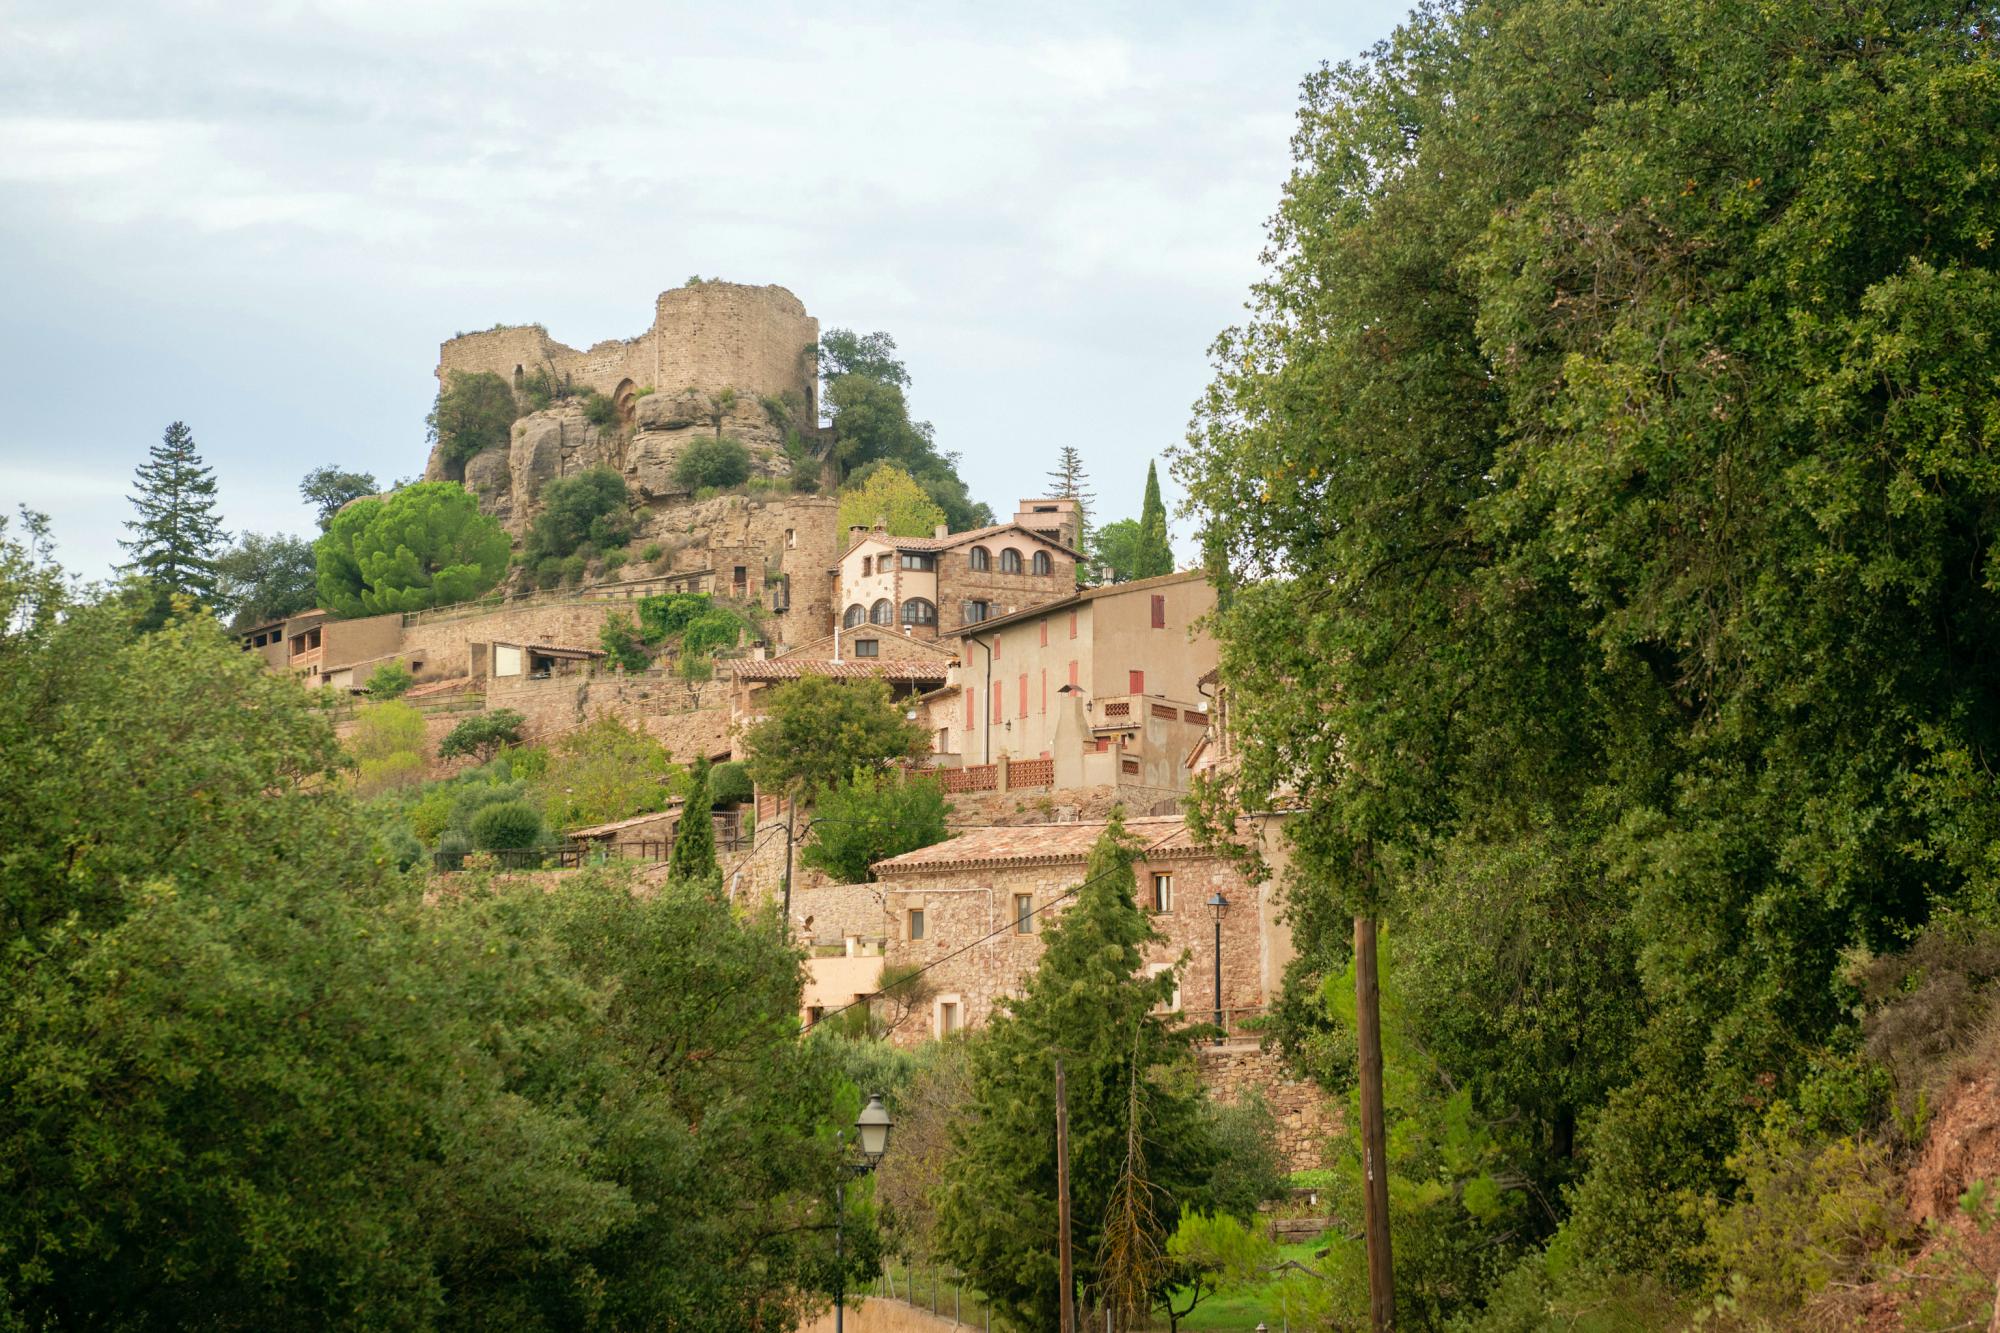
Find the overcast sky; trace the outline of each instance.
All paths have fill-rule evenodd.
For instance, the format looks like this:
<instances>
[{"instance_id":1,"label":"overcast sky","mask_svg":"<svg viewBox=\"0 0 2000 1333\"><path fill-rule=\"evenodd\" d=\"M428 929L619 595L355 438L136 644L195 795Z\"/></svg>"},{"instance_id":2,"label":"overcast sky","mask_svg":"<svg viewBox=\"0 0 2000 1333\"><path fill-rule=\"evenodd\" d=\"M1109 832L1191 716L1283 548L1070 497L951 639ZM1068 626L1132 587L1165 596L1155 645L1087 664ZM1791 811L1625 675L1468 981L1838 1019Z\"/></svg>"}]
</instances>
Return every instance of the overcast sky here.
<instances>
[{"instance_id":1,"label":"overcast sky","mask_svg":"<svg viewBox=\"0 0 2000 1333\"><path fill-rule=\"evenodd\" d=\"M911 368L913 409L958 453L974 495L1001 511L1038 487L1060 444L1081 449L1107 519L1137 513L1146 462L1181 438L1215 332L1237 318L1283 180L1299 79L1320 61L1352 57L1399 21L1403 0L1304 5L702 5L363 0L257 5L0 0L0 491L0 501L49 511L65 565L95 578L116 560L133 468L170 420L185 419L218 478L231 531L311 531L297 479L322 462L373 472L385 483L421 471L437 344L460 330L536 320L572 347L644 331L655 294L695 274L790 287L824 326L891 331Z\"/></svg>"}]
</instances>

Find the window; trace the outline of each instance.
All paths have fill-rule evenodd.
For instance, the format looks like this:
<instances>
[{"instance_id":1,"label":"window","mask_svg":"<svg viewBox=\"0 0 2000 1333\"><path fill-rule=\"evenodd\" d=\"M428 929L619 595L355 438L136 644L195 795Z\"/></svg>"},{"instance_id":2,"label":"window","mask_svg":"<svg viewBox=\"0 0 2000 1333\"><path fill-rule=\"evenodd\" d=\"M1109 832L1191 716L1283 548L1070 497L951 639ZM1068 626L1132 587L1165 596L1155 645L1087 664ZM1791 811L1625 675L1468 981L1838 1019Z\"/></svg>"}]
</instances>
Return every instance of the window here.
<instances>
[{"instance_id":1,"label":"window","mask_svg":"<svg viewBox=\"0 0 2000 1333\"><path fill-rule=\"evenodd\" d=\"M1033 557L1032 566L1032 573L1038 576L1048 576L1052 571L1052 561L1047 551L1037 551Z\"/></svg>"},{"instance_id":2,"label":"window","mask_svg":"<svg viewBox=\"0 0 2000 1333\"><path fill-rule=\"evenodd\" d=\"M867 639L856 639L852 641L853 656L857 658L879 658L879 640L869 638Z\"/></svg>"},{"instance_id":3,"label":"window","mask_svg":"<svg viewBox=\"0 0 2000 1333\"><path fill-rule=\"evenodd\" d=\"M965 611L964 618L966 623L980 623L989 617L990 610L989 603L982 600L972 600L964 604Z\"/></svg>"},{"instance_id":4,"label":"window","mask_svg":"<svg viewBox=\"0 0 2000 1333\"><path fill-rule=\"evenodd\" d=\"M962 1028L962 1000L956 995L941 997L937 1001L934 1027L935 1035L942 1038Z\"/></svg>"},{"instance_id":5,"label":"window","mask_svg":"<svg viewBox=\"0 0 2000 1333\"><path fill-rule=\"evenodd\" d=\"M1156 963L1146 965L1145 974L1148 980L1157 979L1161 974L1174 973L1174 980L1171 992L1154 1010L1158 1013L1167 1013L1178 1012L1182 1006L1182 998L1179 977L1174 964L1166 963Z\"/></svg>"},{"instance_id":6,"label":"window","mask_svg":"<svg viewBox=\"0 0 2000 1333\"><path fill-rule=\"evenodd\" d=\"M785 544L788 549L796 549L796 530L789 528L785 530Z\"/></svg>"},{"instance_id":7,"label":"window","mask_svg":"<svg viewBox=\"0 0 2000 1333\"><path fill-rule=\"evenodd\" d=\"M747 566L734 566L733 571L733 584L739 590L747 586Z\"/></svg>"},{"instance_id":8,"label":"window","mask_svg":"<svg viewBox=\"0 0 2000 1333\"><path fill-rule=\"evenodd\" d=\"M976 689L968 685L965 689L965 730L969 733L973 730L976 724Z\"/></svg>"},{"instance_id":9,"label":"window","mask_svg":"<svg viewBox=\"0 0 2000 1333\"><path fill-rule=\"evenodd\" d=\"M1046 715L1048 698L1047 671L1045 667L1040 670L1040 706L1038 711Z\"/></svg>"},{"instance_id":10,"label":"window","mask_svg":"<svg viewBox=\"0 0 2000 1333\"><path fill-rule=\"evenodd\" d=\"M1068 637L1075 640L1078 636L1078 614L1074 611L1070 611L1068 618Z\"/></svg>"},{"instance_id":11,"label":"window","mask_svg":"<svg viewBox=\"0 0 2000 1333\"><path fill-rule=\"evenodd\" d=\"M1022 570L1022 559L1019 551L1011 547L1003 549L1000 560L1000 572L1007 574L1020 574Z\"/></svg>"},{"instance_id":12,"label":"window","mask_svg":"<svg viewBox=\"0 0 2000 1333\"><path fill-rule=\"evenodd\" d=\"M992 689L992 722L996 724L1003 722L1004 686L998 686Z\"/></svg>"},{"instance_id":13,"label":"window","mask_svg":"<svg viewBox=\"0 0 2000 1333\"><path fill-rule=\"evenodd\" d=\"M888 599L884 598L875 602L871 609L869 619L873 624L881 626L888 626L893 624L893 603Z\"/></svg>"},{"instance_id":14,"label":"window","mask_svg":"<svg viewBox=\"0 0 2000 1333\"><path fill-rule=\"evenodd\" d=\"M1000 637L996 636L992 641L991 654L992 660L997 661L1002 657L1002 649L1004 640Z\"/></svg>"},{"instance_id":15,"label":"window","mask_svg":"<svg viewBox=\"0 0 2000 1333\"><path fill-rule=\"evenodd\" d=\"M1128 670L1128 694L1143 694L1145 690L1144 670Z\"/></svg>"},{"instance_id":16,"label":"window","mask_svg":"<svg viewBox=\"0 0 2000 1333\"><path fill-rule=\"evenodd\" d=\"M901 568L907 570L934 571L936 567L936 558L934 554L925 553L903 552L900 558Z\"/></svg>"},{"instance_id":17,"label":"window","mask_svg":"<svg viewBox=\"0 0 2000 1333\"><path fill-rule=\"evenodd\" d=\"M1034 900L1032 894L1015 894L1014 901L1015 934L1034 934Z\"/></svg>"},{"instance_id":18,"label":"window","mask_svg":"<svg viewBox=\"0 0 2000 1333\"><path fill-rule=\"evenodd\" d=\"M1028 709L1028 676L1024 672L1018 678L1018 715L1023 718L1027 717Z\"/></svg>"},{"instance_id":19,"label":"window","mask_svg":"<svg viewBox=\"0 0 2000 1333\"><path fill-rule=\"evenodd\" d=\"M864 578L872 575L873 571L873 556L864 556L862 563L861 573Z\"/></svg>"},{"instance_id":20,"label":"window","mask_svg":"<svg viewBox=\"0 0 2000 1333\"><path fill-rule=\"evenodd\" d=\"M968 565L971 570L977 572L983 572L989 570L991 566L990 554L984 547L974 546L968 551Z\"/></svg>"},{"instance_id":21,"label":"window","mask_svg":"<svg viewBox=\"0 0 2000 1333\"><path fill-rule=\"evenodd\" d=\"M1174 890L1172 874L1155 872L1152 876L1152 910L1158 913L1171 913L1174 909Z\"/></svg>"},{"instance_id":22,"label":"window","mask_svg":"<svg viewBox=\"0 0 2000 1333\"><path fill-rule=\"evenodd\" d=\"M901 610L901 621L904 626L930 626L937 624L937 610L935 604L922 598L912 598L903 602Z\"/></svg>"},{"instance_id":23,"label":"window","mask_svg":"<svg viewBox=\"0 0 2000 1333\"><path fill-rule=\"evenodd\" d=\"M1073 690L1079 686L1079 676L1078 663L1075 659L1068 662L1068 684Z\"/></svg>"},{"instance_id":24,"label":"window","mask_svg":"<svg viewBox=\"0 0 2000 1333\"><path fill-rule=\"evenodd\" d=\"M910 908L907 915L907 940L914 941L925 938L925 913L923 908Z\"/></svg>"},{"instance_id":25,"label":"window","mask_svg":"<svg viewBox=\"0 0 2000 1333\"><path fill-rule=\"evenodd\" d=\"M1039 646L1046 647L1049 641L1048 632L1048 621L1044 617L1039 623Z\"/></svg>"},{"instance_id":26,"label":"window","mask_svg":"<svg viewBox=\"0 0 2000 1333\"><path fill-rule=\"evenodd\" d=\"M807 1026L816 1025L823 1018L825 1011L824 1006L815 1006L807 1007Z\"/></svg>"},{"instance_id":27,"label":"window","mask_svg":"<svg viewBox=\"0 0 2000 1333\"><path fill-rule=\"evenodd\" d=\"M1151 627L1157 629L1166 627L1166 599L1164 595L1154 594L1151 598Z\"/></svg>"},{"instance_id":28,"label":"window","mask_svg":"<svg viewBox=\"0 0 2000 1333\"><path fill-rule=\"evenodd\" d=\"M867 616L866 609L860 603L850 605L843 615L843 628L855 628L865 623Z\"/></svg>"},{"instance_id":29,"label":"window","mask_svg":"<svg viewBox=\"0 0 2000 1333\"><path fill-rule=\"evenodd\" d=\"M772 610L777 613L783 613L789 610L789 598L790 574L783 574L773 587L772 598Z\"/></svg>"}]
</instances>

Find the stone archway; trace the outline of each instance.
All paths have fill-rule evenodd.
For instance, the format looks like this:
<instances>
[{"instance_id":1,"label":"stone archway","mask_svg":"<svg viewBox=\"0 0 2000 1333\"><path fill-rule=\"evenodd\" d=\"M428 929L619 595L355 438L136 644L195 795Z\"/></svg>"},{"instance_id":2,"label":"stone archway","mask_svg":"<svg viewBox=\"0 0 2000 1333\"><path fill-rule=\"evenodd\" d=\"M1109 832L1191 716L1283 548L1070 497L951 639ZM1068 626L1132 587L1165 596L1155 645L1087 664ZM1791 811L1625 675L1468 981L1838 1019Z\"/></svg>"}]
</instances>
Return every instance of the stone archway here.
<instances>
[{"instance_id":1,"label":"stone archway","mask_svg":"<svg viewBox=\"0 0 2000 1333\"><path fill-rule=\"evenodd\" d=\"M637 386L631 378L625 378L619 382L611 396L620 424L629 427L634 423L636 412Z\"/></svg>"}]
</instances>

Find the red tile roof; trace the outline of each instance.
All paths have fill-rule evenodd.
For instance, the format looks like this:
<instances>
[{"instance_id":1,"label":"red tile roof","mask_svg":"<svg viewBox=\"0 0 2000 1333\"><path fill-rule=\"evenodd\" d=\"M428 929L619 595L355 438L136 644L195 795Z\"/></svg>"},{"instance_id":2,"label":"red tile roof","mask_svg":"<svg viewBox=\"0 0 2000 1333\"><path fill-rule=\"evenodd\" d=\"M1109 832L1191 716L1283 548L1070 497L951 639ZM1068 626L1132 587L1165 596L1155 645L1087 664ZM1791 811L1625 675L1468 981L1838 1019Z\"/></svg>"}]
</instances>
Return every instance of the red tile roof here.
<instances>
[{"instance_id":1,"label":"red tile roof","mask_svg":"<svg viewBox=\"0 0 2000 1333\"><path fill-rule=\"evenodd\" d=\"M879 877L901 876L1016 864L1084 862L1107 826L1105 821L1091 821L970 829L947 841L876 863L872 868ZM1208 856L1189 834L1182 816L1157 816L1126 819L1125 828L1145 849L1146 859Z\"/></svg>"},{"instance_id":2,"label":"red tile roof","mask_svg":"<svg viewBox=\"0 0 2000 1333\"><path fill-rule=\"evenodd\" d=\"M1169 585L1206 579L1204 571L1194 570L1127 582L1095 586L1059 600L1036 604L1001 616L990 617L983 621L969 623L950 633L961 638L982 634L994 628L1069 609L1082 603L1109 597L1147 591Z\"/></svg>"},{"instance_id":3,"label":"red tile roof","mask_svg":"<svg viewBox=\"0 0 2000 1333\"><path fill-rule=\"evenodd\" d=\"M941 683L945 680L949 663L943 660L871 659L841 661L784 658L764 660L741 660L734 663L734 674L738 680L792 680L808 674L847 678L876 678L902 682Z\"/></svg>"},{"instance_id":4,"label":"red tile roof","mask_svg":"<svg viewBox=\"0 0 2000 1333\"><path fill-rule=\"evenodd\" d=\"M933 552L945 550L966 543L989 539L1007 532L1017 532L1023 537L1053 547L1081 560L1085 558L1081 553L1042 533L1019 523L1009 521L951 534L944 537L902 537L871 531L854 540L843 554L843 559L864 541L878 540L898 551Z\"/></svg>"}]
</instances>

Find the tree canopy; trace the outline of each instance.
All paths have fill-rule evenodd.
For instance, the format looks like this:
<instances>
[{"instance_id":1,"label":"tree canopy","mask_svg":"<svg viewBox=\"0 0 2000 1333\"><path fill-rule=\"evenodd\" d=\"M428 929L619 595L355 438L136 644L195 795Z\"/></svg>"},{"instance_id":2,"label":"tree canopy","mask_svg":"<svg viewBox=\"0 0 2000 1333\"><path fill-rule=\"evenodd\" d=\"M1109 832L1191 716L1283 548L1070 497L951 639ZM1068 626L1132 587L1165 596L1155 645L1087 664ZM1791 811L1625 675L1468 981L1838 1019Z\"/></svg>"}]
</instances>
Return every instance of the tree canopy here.
<instances>
[{"instance_id":1,"label":"tree canopy","mask_svg":"<svg viewBox=\"0 0 2000 1333\"><path fill-rule=\"evenodd\" d=\"M445 463L461 468L465 461L488 449L506 445L510 442L512 425L520 414L514 390L496 373L451 371L440 389L432 410L426 419L429 438L438 444Z\"/></svg>"},{"instance_id":2,"label":"tree canopy","mask_svg":"<svg viewBox=\"0 0 2000 1333\"><path fill-rule=\"evenodd\" d=\"M1411 994L1433 996L1418 1035L1547 1203L1522 1212L1532 1233L1559 1226L1550 1272L1623 1271L1688 1284L1705 1263L1693 1198L1734 1189L1728 1158L1764 1106L1803 1095L1855 1038L1842 952L1885 949L1940 913L1993 911L1992 779L1979 759L2000 744L1989 688L2000 590L1993 452L2000 416L1988 336L2000 299L1991 229L2000 190L1989 147L2000 121L1991 27L1949 6L1533 1L1425 8L1364 59L1308 77L1285 191L1249 321L1216 340L1214 379L1177 463L1230 594L1215 622L1242 765L1235 801L1295 800L1292 910L1301 954L1288 981L1286 1041L1306 1055L1319 986L1344 966L1346 911L1405 912ZM1446 1249L1397 1241L1398 1283L1418 1283ZM1453 1251L1492 1268L1502 1227Z\"/></svg>"},{"instance_id":3,"label":"tree canopy","mask_svg":"<svg viewBox=\"0 0 2000 1333\"><path fill-rule=\"evenodd\" d=\"M478 597L496 585L507 569L510 543L498 521L480 512L477 500L455 482L423 482L404 487L382 498L361 500L337 513L315 547L320 604L340 616L354 616L423 609Z\"/></svg>"},{"instance_id":4,"label":"tree canopy","mask_svg":"<svg viewBox=\"0 0 2000 1333\"><path fill-rule=\"evenodd\" d=\"M135 491L130 498L138 517L124 524L135 536L119 541L132 558L126 568L147 581L154 606L145 623L154 627L164 620L171 597L179 595L200 603L212 603L216 595L216 561L227 538L216 510L216 484L212 471L202 462L189 427L178 421L171 423L135 473Z\"/></svg>"},{"instance_id":5,"label":"tree canopy","mask_svg":"<svg viewBox=\"0 0 2000 1333\"><path fill-rule=\"evenodd\" d=\"M832 457L844 476L874 462L893 463L906 471L944 512L946 520L955 531L992 523L992 512L986 504L973 502L957 470L957 455L937 449L931 424L912 419L906 396L911 377L896 356L894 339L884 332L856 336L851 330L833 329L823 336L818 356L823 384L822 403L833 429Z\"/></svg>"},{"instance_id":6,"label":"tree canopy","mask_svg":"<svg viewBox=\"0 0 2000 1333\"><path fill-rule=\"evenodd\" d=\"M946 821L951 810L936 779L862 773L822 794L814 810L818 825L801 858L803 864L824 870L839 883L869 882L873 863L941 842L949 835Z\"/></svg>"},{"instance_id":7,"label":"tree canopy","mask_svg":"<svg viewBox=\"0 0 2000 1333\"><path fill-rule=\"evenodd\" d=\"M319 527L324 530L334 514L351 501L380 493L380 485L371 473L345 471L334 465L324 465L306 474L300 484L300 496L316 509Z\"/></svg>"},{"instance_id":8,"label":"tree canopy","mask_svg":"<svg viewBox=\"0 0 2000 1333\"><path fill-rule=\"evenodd\" d=\"M840 491L838 521L842 532L854 526L873 527L878 519L886 520L886 530L891 536L930 537L938 524L947 524L945 512L905 470L893 464L877 462L857 471Z\"/></svg>"},{"instance_id":9,"label":"tree canopy","mask_svg":"<svg viewBox=\"0 0 2000 1333\"><path fill-rule=\"evenodd\" d=\"M526 536L522 556L531 565L551 557L569 557L587 542L600 551L622 545L630 539L632 523L624 477L609 467L599 466L545 483L539 495L540 508Z\"/></svg>"},{"instance_id":10,"label":"tree canopy","mask_svg":"<svg viewBox=\"0 0 2000 1333\"><path fill-rule=\"evenodd\" d=\"M877 772L924 753L930 738L920 726L906 719L883 681L839 679L821 675L808 675L769 690L763 698L764 715L742 736L748 770L758 788L810 802L820 794L852 779L859 772Z\"/></svg>"},{"instance_id":11,"label":"tree canopy","mask_svg":"<svg viewBox=\"0 0 2000 1333\"><path fill-rule=\"evenodd\" d=\"M292 535L246 532L214 558L216 610L238 628L280 620L316 606L317 577L313 543Z\"/></svg>"}]
</instances>

